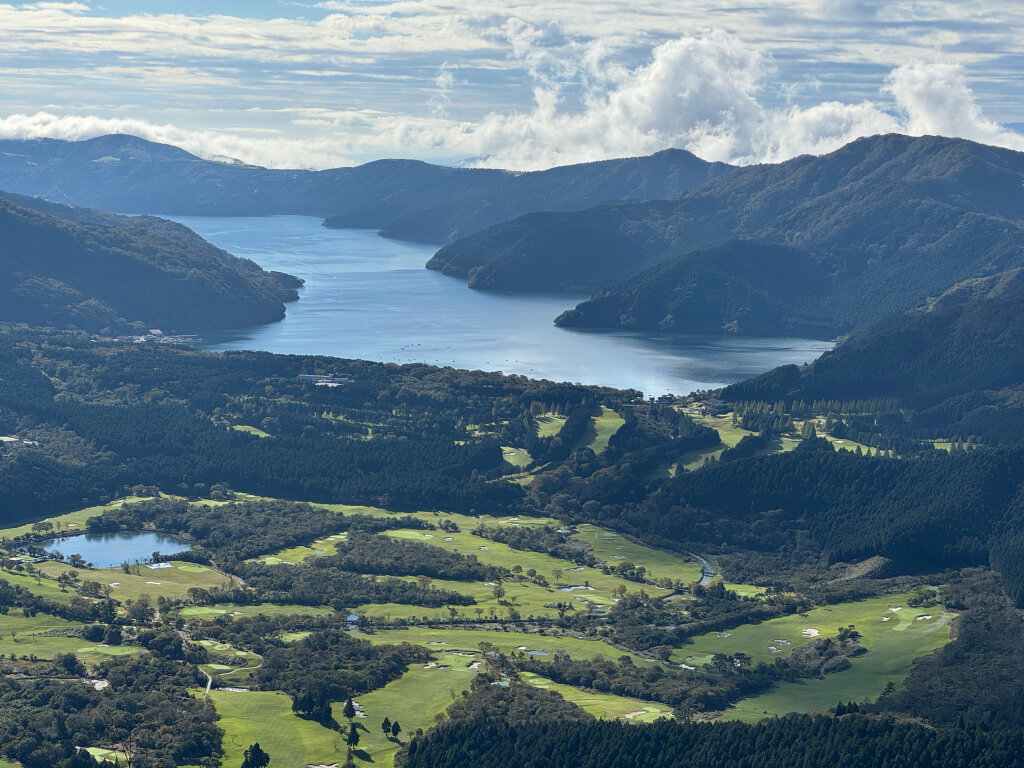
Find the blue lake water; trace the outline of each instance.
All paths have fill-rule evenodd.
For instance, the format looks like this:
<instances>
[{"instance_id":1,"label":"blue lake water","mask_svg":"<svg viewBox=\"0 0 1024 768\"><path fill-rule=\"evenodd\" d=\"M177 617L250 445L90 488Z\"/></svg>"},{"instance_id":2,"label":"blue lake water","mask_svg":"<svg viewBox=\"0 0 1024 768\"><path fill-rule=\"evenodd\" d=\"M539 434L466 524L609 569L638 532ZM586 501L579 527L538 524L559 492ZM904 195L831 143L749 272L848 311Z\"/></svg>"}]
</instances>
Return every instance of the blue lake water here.
<instances>
[{"instance_id":1,"label":"blue lake water","mask_svg":"<svg viewBox=\"0 0 1024 768\"><path fill-rule=\"evenodd\" d=\"M123 562L133 563L149 559L155 551L171 554L189 549L191 545L179 538L165 534L149 532L113 532L109 533L76 535L54 540L46 548L46 552L63 554L66 558L73 554L79 554L87 563L91 563L98 568L119 567Z\"/></svg>"},{"instance_id":2,"label":"blue lake water","mask_svg":"<svg viewBox=\"0 0 1024 768\"><path fill-rule=\"evenodd\" d=\"M280 270L306 279L299 301L288 305L286 318L281 322L231 331L203 340L210 350L255 349L288 354L315 354L403 363L418 362L469 369L496 370L539 378L638 389L647 394L682 393L729 384L782 364L810 362L833 345L821 340L571 330L554 327L553 318L586 296L519 294L472 291L464 282L423 268L436 248L380 238L371 230L327 230L316 217L277 216L256 218L180 217L176 219L218 246L238 256L249 258L269 270Z\"/></svg>"}]
</instances>

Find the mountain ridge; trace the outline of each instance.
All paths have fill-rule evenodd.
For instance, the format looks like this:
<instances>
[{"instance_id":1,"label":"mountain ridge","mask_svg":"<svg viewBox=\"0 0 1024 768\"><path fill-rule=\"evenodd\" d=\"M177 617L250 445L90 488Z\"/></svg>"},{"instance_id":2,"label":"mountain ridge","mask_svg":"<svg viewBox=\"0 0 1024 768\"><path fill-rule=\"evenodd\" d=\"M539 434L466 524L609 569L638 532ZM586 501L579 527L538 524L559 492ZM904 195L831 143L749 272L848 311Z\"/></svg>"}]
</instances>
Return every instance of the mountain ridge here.
<instances>
[{"instance_id":1,"label":"mountain ridge","mask_svg":"<svg viewBox=\"0 0 1024 768\"><path fill-rule=\"evenodd\" d=\"M442 244L503 220L537 210L577 210L606 201L674 196L734 170L726 164L706 162L683 150L671 149L644 157L609 160L523 173L492 169L451 168L415 160L383 159L358 166L317 171L269 169L251 165L204 160L177 147L154 143L129 135L110 135L80 142L45 139L0 141L0 188L55 201L129 213L232 216L289 214L325 217L327 226L378 229L385 237Z\"/></svg>"},{"instance_id":2,"label":"mountain ridge","mask_svg":"<svg viewBox=\"0 0 1024 768\"><path fill-rule=\"evenodd\" d=\"M708 269L709 260L691 262L691 257L737 239L800 250L821 265L824 281L816 288L829 294L826 338L848 332L868 315L879 317L920 303L960 281L1024 265L1024 154L951 138L887 135L861 139L822 157L803 156L780 164L744 167L673 200L618 204L576 213L548 214L542 219L508 221L441 249L427 266L468 280L472 287L503 290L514 273L517 288L532 282L533 290L565 290L551 275L575 274L582 277L574 284L598 293L563 319L563 323L596 327L658 328L672 311L641 311L628 302L632 284L613 285L621 280L641 280L640 274L674 259L677 275L691 282L702 282L690 272ZM552 233L587 230L590 246L575 251L565 247ZM682 332L719 332L736 318L716 319L673 329ZM592 302L608 303L613 296L619 305L616 313L599 312ZM732 301L725 275L713 286ZM778 314L769 323L782 328L784 318ZM631 323L643 314L652 317L646 324Z\"/></svg>"}]
</instances>

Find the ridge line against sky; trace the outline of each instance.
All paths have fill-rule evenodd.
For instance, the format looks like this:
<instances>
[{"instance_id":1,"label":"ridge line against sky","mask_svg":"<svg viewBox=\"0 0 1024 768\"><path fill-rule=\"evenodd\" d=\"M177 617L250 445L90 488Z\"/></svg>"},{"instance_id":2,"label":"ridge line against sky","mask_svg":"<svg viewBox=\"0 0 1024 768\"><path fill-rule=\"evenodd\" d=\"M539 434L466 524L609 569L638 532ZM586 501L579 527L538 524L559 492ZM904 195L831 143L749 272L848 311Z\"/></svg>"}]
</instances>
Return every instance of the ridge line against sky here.
<instances>
[{"instance_id":1,"label":"ridge line against sky","mask_svg":"<svg viewBox=\"0 0 1024 768\"><path fill-rule=\"evenodd\" d=\"M668 2L605 0L500 3L493 0L374 0L308 3L260 0L221 2L95 2L0 3L0 138L88 138L118 131L182 147L201 156L226 156L269 167L326 168L393 156L521 170L654 152L675 145L706 159L745 164L827 152L861 136L890 132L947 135L1024 150L1024 2L991 0L969 4L942 0L765 0L755 6L731 0Z\"/></svg>"}]
</instances>

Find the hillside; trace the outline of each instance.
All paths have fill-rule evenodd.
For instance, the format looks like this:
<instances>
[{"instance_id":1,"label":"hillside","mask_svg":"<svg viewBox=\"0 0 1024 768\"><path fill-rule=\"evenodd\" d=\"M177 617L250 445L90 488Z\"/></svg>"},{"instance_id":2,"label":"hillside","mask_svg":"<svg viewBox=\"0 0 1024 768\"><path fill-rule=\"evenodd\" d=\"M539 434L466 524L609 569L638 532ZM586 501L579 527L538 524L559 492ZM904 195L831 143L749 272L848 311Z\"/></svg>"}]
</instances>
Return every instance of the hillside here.
<instances>
[{"instance_id":1,"label":"hillside","mask_svg":"<svg viewBox=\"0 0 1024 768\"><path fill-rule=\"evenodd\" d=\"M743 327L743 309L751 289L746 259L741 274L727 263L712 269L710 256L693 259L691 254L741 238L802 250L820 265L821 278L812 288L823 295L822 336L844 333L869 316L878 317L920 303L959 281L1024 264L1024 154L956 139L888 135L858 140L825 157L800 157L781 164L746 167L670 202L637 203L507 222L439 250L429 266L468 279L476 287L500 289L528 284L535 290L563 290L566 274L579 277L572 285L596 290L662 262L667 266L605 291L595 304L587 302L561 319L564 324L610 327L659 328L699 332ZM694 285L719 293L725 303L735 303L739 311L726 317L701 315L699 298L681 302L662 286L640 287L671 275L684 295ZM774 313L760 318L766 327L786 328L789 298L779 295ZM754 271L763 276L786 268L764 251L765 264ZM633 296L663 294L657 306L633 306ZM583 229L589 234L582 247L569 247L566 238ZM666 321L669 315L692 317L694 326Z\"/></svg>"},{"instance_id":2,"label":"hillside","mask_svg":"<svg viewBox=\"0 0 1024 768\"><path fill-rule=\"evenodd\" d=\"M182 225L151 217L125 217L87 209L69 207L13 195L0 195L0 320L86 329L119 331L158 328L166 332L235 327L279 320L284 314L283 302L295 300L301 281L289 275L265 272L256 264L219 250Z\"/></svg>"},{"instance_id":3,"label":"hillside","mask_svg":"<svg viewBox=\"0 0 1024 768\"><path fill-rule=\"evenodd\" d=\"M978 435L989 441L1016 440L1024 420L1019 398L1024 390L1024 318L1019 311L1024 304L1024 269L1015 269L995 276L963 282L920 308L897 314L852 337L806 367L787 366L725 388L723 398L729 401L859 401L893 398L912 415L909 427L963 436Z\"/></svg>"},{"instance_id":4,"label":"hillside","mask_svg":"<svg viewBox=\"0 0 1024 768\"><path fill-rule=\"evenodd\" d=\"M204 160L178 148L123 135L111 135L77 143L52 140L0 141L0 188L62 202L130 213L238 216L297 214L327 217L326 226L377 229L386 237L442 244L510 218L538 210L577 210L608 201L672 197L732 171L731 165L706 162L683 150L667 150L651 156L582 164L520 174L499 170L454 168L407 160L382 160L355 167L319 171L281 170Z\"/></svg>"}]
</instances>

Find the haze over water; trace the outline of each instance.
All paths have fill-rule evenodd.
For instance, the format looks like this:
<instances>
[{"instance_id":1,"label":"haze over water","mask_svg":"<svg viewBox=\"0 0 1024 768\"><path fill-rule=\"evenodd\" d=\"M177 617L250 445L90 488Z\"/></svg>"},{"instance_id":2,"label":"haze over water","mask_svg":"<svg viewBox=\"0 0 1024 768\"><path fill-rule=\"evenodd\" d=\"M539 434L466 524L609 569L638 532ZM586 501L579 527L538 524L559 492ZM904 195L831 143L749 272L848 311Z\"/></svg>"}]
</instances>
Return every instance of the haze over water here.
<instances>
[{"instance_id":1,"label":"haze over water","mask_svg":"<svg viewBox=\"0 0 1024 768\"><path fill-rule=\"evenodd\" d=\"M369 230L330 230L314 217L278 216L274 217L179 217L175 218L226 251L253 260L266 269L287 272L306 280L298 301L287 305L287 317L281 322L224 333L205 340L204 347L212 350L255 349L284 354L314 354L402 363L418 362L469 369L496 370L533 377L642 390L645 394L684 393L728 384L782 364L808 362L833 346L828 342L808 339L681 335L560 329L552 323L556 316L586 296L513 294L469 290L463 281L423 268L436 247L384 239Z\"/></svg>"}]
</instances>

